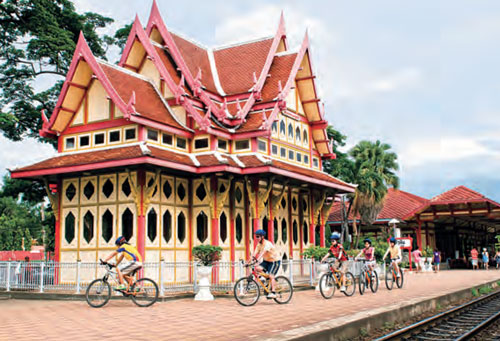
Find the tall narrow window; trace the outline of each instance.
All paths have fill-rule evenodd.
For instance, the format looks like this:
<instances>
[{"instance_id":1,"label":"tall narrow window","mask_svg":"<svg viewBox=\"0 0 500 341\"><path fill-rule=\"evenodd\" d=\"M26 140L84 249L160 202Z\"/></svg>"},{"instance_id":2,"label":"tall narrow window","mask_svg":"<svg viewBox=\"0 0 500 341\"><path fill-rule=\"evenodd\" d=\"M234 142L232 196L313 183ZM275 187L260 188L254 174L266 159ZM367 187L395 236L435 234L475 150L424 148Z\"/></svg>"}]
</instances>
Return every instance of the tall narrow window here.
<instances>
[{"instance_id":1,"label":"tall narrow window","mask_svg":"<svg viewBox=\"0 0 500 341\"><path fill-rule=\"evenodd\" d=\"M243 222L240 214L238 212L238 214L235 221L235 233L236 239L238 243L241 243L243 238Z\"/></svg>"},{"instance_id":2,"label":"tall narrow window","mask_svg":"<svg viewBox=\"0 0 500 341\"><path fill-rule=\"evenodd\" d=\"M86 242L89 243L93 239L94 233L94 218L93 214L89 211L87 211L83 219L83 236Z\"/></svg>"},{"instance_id":3,"label":"tall narrow window","mask_svg":"<svg viewBox=\"0 0 500 341\"><path fill-rule=\"evenodd\" d=\"M273 221L274 237L274 242L276 243L278 240L279 232L278 234L279 225L278 227L278 222L276 218L275 217Z\"/></svg>"},{"instance_id":4,"label":"tall narrow window","mask_svg":"<svg viewBox=\"0 0 500 341\"><path fill-rule=\"evenodd\" d=\"M220 238L224 244L227 238L227 217L224 211L222 213L219 220Z\"/></svg>"},{"instance_id":5,"label":"tall narrow window","mask_svg":"<svg viewBox=\"0 0 500 341\"><path fill-rule=\"evenodd\" d=\"M106 242L110 241L113 235L113 215L108 208L102 216L101 227L102 232L102 237Z\"/></svg>"},{"instance_id":6,"label":"tall narrow window","mask_svg":"<svg viewBox=\"0 0 500 341\"><path fill-rule=\"evenodd\" d=\"M297 244L298 240L298 226L297 221L294 221L293 224L292 231L293 239L293 243L296 244Z\"/></svg>"},{"instance_id":7,"label":"tall narrow window","mask_svg":"<svg viewBox=\"0 0 500 341\"><path fill-rule=\"evenodd\" d=\"M172 235L172 217L170 213L171 212L167 210L164 214L163 217L163 237L166 243L169 243L171 239Z\"/></svg>"},{"instance_id":8,"label":"tall narrow window","mask_svg":"<svg viewBox=\"0 0 500 341\"><path fill-rule=\"evenodd\" d=\"M304 221L303 226L303 240L304 244L308 244L308 226L306 221Z\"/></svg>"},{"instance_id":9,"label":"tall narrow window","mask_svg":"<svg viewBox=\"0 0 500 341\"><path fill-rule=\"evenodd\" d=\"M208 218L206 214L202 211L198 214L196 220L197 236L198 240L202 243L204 243L208 236Z\"/></svg>"},{"instance_id":10,"label":"tall narrow window","mask_svg":"<svg viewBox=\"0 0 500 341\"><path fill-rule=\"evenodd\" d=\"M280 124L280 135L285 136L286 136L286 125L283 119L282 121L281 119Z\"/></svg>"},{"instance_id":11,"label":"tall narrow window","mask_svg":"<svg viewBox=\"0 0 500 341\"><path fill-rule=\"evenodd\" d=\"M177 220L177 238L179 239L180 243L183 243L185 239L186 233L186 220L185 216L183 212L182 212L178 215Z\"/></svg>"},{"instance_id":12,"label":"tall narrow window","mask_svg":"<svg viewBox=\"0 0 500 341\"><path fill-rule=\"evenodd\" d=\"M300 129L298 126L295 130L296 143L299 144L301 143L301 136Z\"/></svg>"},{"instance_id":13,"label":"tall narrow window","mask_svg":"<svg viewBox=\"0 0 500 341\"><path fill-rule=\"evenodd\" d=\"M75 236L75 217L72 212L69 212L65 219L65 239L68 244L70 244L73 240Z\"/></svg>"},{"instance_id":14,"label":"tall narrow window","mask_svg":"<svg viewBox=\"0 0 500 341\"><path fill-rule=\"evenodd\" d=\"M303 143L304 145L308 145L309 140L308 139L308 134L306 129L304 129L303 132Z\"/></svg>"},{"instance_id":15,"label":"tall narrow window","mask_svg":"<svg viewBox=\"0 0 500 341\"><path fill-rule=\"evenodd\" d=\"M284 219L282 219L281 226L281 230L282 234L281 238L283 243L286 244L287 240L287 232L288 232L286 220Z\"/></svg>"},{"instance_id":16,"label":"tall narrow window","mask_svg":"<svg viewBox=\"0 0 500 341\"><path fill-rule=\"evenodd\" d=\"M128 242L132 237L133 235L133 221L134 217L133 214L129 208L126 208L122 215L122 234Z\"/></svg>"},{"instance_id":17,"label":"tall narrow window","mask_svg":"<svg viewBox=\"0 0 500 341\"><path fill-rule=\"evenodd\" d=\"M147 216L147 234L150 241L153 242L155 241L157 234L157 214L153 207L149 212Z\"/></svg>"},{"instance_id":18,"label":"tall narrow window","mask_svg":"<svg viewBox=\"0 0 500 341\"><path fill-rule=\"evenodd\" d=\"M288 139L292 141L293 143L294 137L294 133L293 124L291 123L289 123L288 128Z\"/></svg>"}]
</instances>

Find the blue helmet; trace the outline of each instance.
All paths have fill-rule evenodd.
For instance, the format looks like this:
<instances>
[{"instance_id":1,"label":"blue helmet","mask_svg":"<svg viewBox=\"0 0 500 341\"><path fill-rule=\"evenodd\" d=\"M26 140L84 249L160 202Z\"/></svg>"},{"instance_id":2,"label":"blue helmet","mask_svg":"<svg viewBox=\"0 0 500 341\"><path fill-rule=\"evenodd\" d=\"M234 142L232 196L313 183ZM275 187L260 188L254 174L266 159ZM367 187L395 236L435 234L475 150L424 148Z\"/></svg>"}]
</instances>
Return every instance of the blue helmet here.
<instances>
[{"instance_id":1,"label":"blue helmet","mask_svg":"<svg viewBox=\"0 0 500 341\"><path fill-rule=\"evenodd\" d=\"M367 241L371 246L372 242L370 238L365 238L364 240L365 244Z\"/></svg>"},{"instance_id":2,"label":"blue helmet","mask_svg":"<svg viewBox=\"0 0 500 341\"><path fill-rule=\"evenodd\" d=\"M257 229L259 230L255 231L255 235L256 235L260 236L265 237L267 233L265 233L267 232L261 229Z\"/></svg>"},{"instance_id":3,"label":"blue helmet","mask_svg":"<svg viewBox=\"0 0 500 341\"><path fill-rule=\"evenodd\" d=\"M396 238L395 237L391 237L389 241L391 243L396 243Z\"/></svg>"},{"instance_id":4,"label":"blue helmet","mask_svg":"<svg viewBox=\"0 0 500 341\"><path fill-rule=\"evenodd\" d=\"M340 240L340 234L336 232L335 232L331 234L330 239L331 240Z\"/></svg>"},{"instance_id":5,"label":"blue helmet","mask_svg":"<svg viewBox=\"0 0 500 341\"><path fill-rule=\"evenodd\" d=\"M121 245L125 243L126 241L125 237L121 236L120 236L116 239L115 244L116 245Z\"/></svg>"}]
</instances>

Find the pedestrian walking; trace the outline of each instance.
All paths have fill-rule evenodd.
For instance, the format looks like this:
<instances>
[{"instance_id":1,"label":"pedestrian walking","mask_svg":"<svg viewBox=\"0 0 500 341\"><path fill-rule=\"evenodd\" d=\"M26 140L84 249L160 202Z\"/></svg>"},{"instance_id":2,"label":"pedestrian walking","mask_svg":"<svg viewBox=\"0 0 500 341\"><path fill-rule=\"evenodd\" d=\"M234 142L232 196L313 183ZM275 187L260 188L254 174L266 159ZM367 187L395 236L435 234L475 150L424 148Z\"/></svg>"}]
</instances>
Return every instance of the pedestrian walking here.
<instances>
[{"instance_id":1,"label":"pedestrian walking","mask_svg":"<svg viewBox=\"0 0 500 341\"><path fill-rule=\"evenodd\" d=\"M496 255L495 253L496 269L498 270L500 266L500 250L497 250Z\"/></svg>"},{"instance_id":2,"label":"pedestrian walking","mask_svg":"<svg viewBox=\"0 0 500 341\"><path fill-rule=\"evenodd\" d=\"M433 262L434 272L437 273L440 269L441 258L441 254L436 247L433 252Z\"/></svg>"},{"instance_id":3,"label":"pedestrian walking","mask_svg":"<svg viewBox=\"0 0 500 341\"><path fill-rule=\"evenodd\" d=\"M416 273L421 272L422 270L422 253L419 247L411 253L415 262L417 268Z\"/></svg>"},{"instance_id":4,"label":"pedestrian walking","mask_svg":"<svg viewBox=\"0 0 500 341\"><path fill-rule=\"evenodd\" d=\"M489 266L489 253L488 253L486 248L483 248L482 257L482 259L485 271L486 270L488 270Z\"/></svg>"},{"instance_id":5,"label":"pedestrian walking","mask_svg":"<svg viewBox=\"0 0 500 341\"><path fill-rule=\"evenodd\" d=\"M478 252L476 248L474 247L470 252L471 256L471 260L473 269L474 270L478 269Z\"/></svg>"}]
</instances>

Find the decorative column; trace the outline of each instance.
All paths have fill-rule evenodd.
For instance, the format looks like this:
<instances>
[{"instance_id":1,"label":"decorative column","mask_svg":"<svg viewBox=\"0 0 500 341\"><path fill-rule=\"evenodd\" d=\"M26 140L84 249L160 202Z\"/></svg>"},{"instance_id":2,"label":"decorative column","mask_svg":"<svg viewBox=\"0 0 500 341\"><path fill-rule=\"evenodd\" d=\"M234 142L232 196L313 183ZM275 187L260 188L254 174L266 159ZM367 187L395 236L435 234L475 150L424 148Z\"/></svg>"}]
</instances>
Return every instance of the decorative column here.
<instances>
[{"instance_id":1,"label":"decorative column","mask_svg":"<svg viewBox=\"0 0 500 341\"><path fill-rule=\"evenodd\" d=\"M311 209L313 217L312 219L312 223L311 230L314 237L311 238L311 242L315 245L315 226L318 224L322 224L320 223L322 222L317 220L319 216L321 221L322 215L321 217L322 210L326 199L326 190L323 190L321 196L319 200L314 200L314 196L312 196L312 200L314 203L314 210L313 208ZM321 234L320 236L320 240L323 239L323 245L324 243L324 231L322 236ZM324 226L323 224L323 228L324 230Z\"/></svg>"},{"instance_id":2,"label":"decorative column","mask_svg":"<svg viewBox=\"0 0 500 341\"><path fill-rule=\"evenodd\" d=\"M325 201L321 210L320 235L320 247L325 247L325 227L331 208L335 201L335 193L333 193L332 196L331 200L327 205L326 202L327 198L325 198Z\"/></svg>"},{"instance_id":3,"label":"decorative column","mask_svg":"<svg viewBox=\"0 0 500 341\"><path fill-rule=\"evenodd\" d=\"M417 215L418 228L417 231L417 244L420 249L422 249L422 242L421 237L422 229L421 231L422 221L420 220L420 216Z\"/></svg>"},{"instance_id":4,"label":"decorative column","mask_svg":"<svg viewBox=\"0 0 500 341\"><path fill-rule=\"evenodd\" d=\"M218 182L215 175L208 179L204 176L203 179L206 191L208 193L210 210L211 222L211 241L212 245L217 246L219 245L219 217L222 211L225 202L227 201L229 194L233 177L231 174L229 177L229 181L228 185L223 192L220 192L218 188Z\"/></svg>"},{"instance_id":5,"label":"decorative column","mask_svg":"<svg viewBox=\"0 0 500 341\"><path fill-rule=\"evenodd\" d=\"M275 177L273 177L269 180L267 188L263 191L260 191L259 178L253 178L253 184L251 184L247 176L245 176L245 184L247 189L249 200L250 205L250 209L253 219L253 233L259 229L260 225L260 213L265 209L265 203L268 199L272 189ZM254 248L256 245L254 239Z\"/></svg>"},{"instance_id":6,"label":"decorative column","mask_svg":"<svg viewBox=\"0 0 500 341\"><path fill-rule=\"evenodd\" d=\"M294 244L293 237L293 226L292 213L291 202L292 188L290 185L288 188L288 216L289 236L289 259L293 259L293 242Z\"/></svg>"},{"instance_id":7,"label":"decorative column","mask_svg":"<svg viewBox=\"0 0 500 341\"><path fill-rule=\"evenodd\" d=\"M145 190L144 192L145 187L146 177L145 170L139 170L137 175L138 179L139 192L136 194L139 194L139 205L137 211L138 218L137 223L137 250L141 255L144 262L145 260L145 216L145 212L147 208L145 198Z\"/></svg>"},{"instance_id":8,"label":"decorative column","mask_svg":"<svg viewBox=\"0 0 500 341\"><path fill-rule=\"evenodd\" d=\"M281 191L279 195L274 195L271 190L271 192L269 201L269 205L270 217L269 223L270 229L269 227L269 232L272 236L272 240L270 235L269 239L274 243L278 242L274 239L274 229L279 228L278 226L274 226L274 212L278 212L278 207L281 201L285 194L286 186L288 184L288 180L287 180L283 183Z\"/></svg>"},{"instance_id":9,"label":"decorative column","mask_svg":"<svg viewBox=\"0 0 500 341\"><path fill-rule=\"evenodd\" d=\"M63 189L61 180L59 180L56 186L52 188L49 184L47 179L44 179L46 193L51 204L55 219L55 260L60 261L61 236L60 218L61 210L61 198Z\"/></svg>"}]
</instances>

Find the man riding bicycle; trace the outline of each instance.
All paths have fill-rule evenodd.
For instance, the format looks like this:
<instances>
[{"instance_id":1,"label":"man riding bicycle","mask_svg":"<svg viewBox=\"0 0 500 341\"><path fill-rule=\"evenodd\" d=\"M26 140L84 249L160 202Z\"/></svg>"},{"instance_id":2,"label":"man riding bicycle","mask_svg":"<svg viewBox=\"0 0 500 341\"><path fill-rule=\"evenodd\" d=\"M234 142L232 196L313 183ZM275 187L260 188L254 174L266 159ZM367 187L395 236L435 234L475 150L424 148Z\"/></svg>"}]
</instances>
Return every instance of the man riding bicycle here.
<instances>
[{"instance_id":1,"label":"man riding bicycle","mask_svg":"<svg viewBox=\"0 0 500 341\"><path fill-rule=\"evenodd\" d=\"M376 263L374 251L374 247L372 247L372 242L370 238L365 238L364 241L365 248L361 250L361 252L356 256L356 260L357 259L363 255L364 255L364 259L366 260L366 264L370 269L372 272Z\"/></svg>"},{"instance_id":2,"label":"man riding bicycle","mask_svg":"<svg viewBox=\"0 0 500 341\"><path fill-rule=\"evenodd\" d=\"M266 235L265 231L259 228L255 233L255 237L257 244L252 256L253 260L260 262L256 269L258 273L266 272L269 276L271 283L271 293L267 294L267 298L276 298L275 288L276 286L275 276L280 268L281 262L278 258L278 255L274 245L270 241L265 239Z\"/></svg>"},{"instance_id":3,"label":"man riding bicycle","mask_svg":"<svg viewBox=\"0 0 500 341\"><path fill-rule=\"evenodd\" d=\"M138 270L142 268L142 258L137 249L126 242L125 237L121 236L115 240L115 245L117 245L117 249L110 254L107 258L103 260L103 263L107 263L111 259L116 256L119 255L116 265L119 283L121 283L114 289L119 290L125 290L128 288L124 283L124 277L127 281L130 287L133 283L133 275ZM127 261L120 265L123 259L124 257Z\"/></svg>"},{"instance_id":4,"label":"man riding bicycle","mask_svg":"<svg viewBox=\"0 0 500 341\"><path fill-rule=\"evenodd\" d=\"M402 258L401 251L400 247L396 245L396 239L392 236L389 241L390 245L383 257L383 260L385 260L386 256L390 253L391 260L394 266L398 278L401 277L400 272L400 270L398 264L401 262Z\"/></svg>"},{"instance_id":5,"label":"man riding bicycle","mask_svg":"<svg viewBox=\"0 0 500 341\"><path fill-rule=\"evenodd\" d=\"M340 289L341 293L346 291L345 283L346 281L346 277L345 275L347 271L347 257L343 247L339 242L340 238L340 233L335 232L330 235L331 245L327 253L320 262L324 262L330 256L335 258L335 262L334 267L339 270L339 267L342 274L342 285Z\"/></svg>"}]
</instances>

